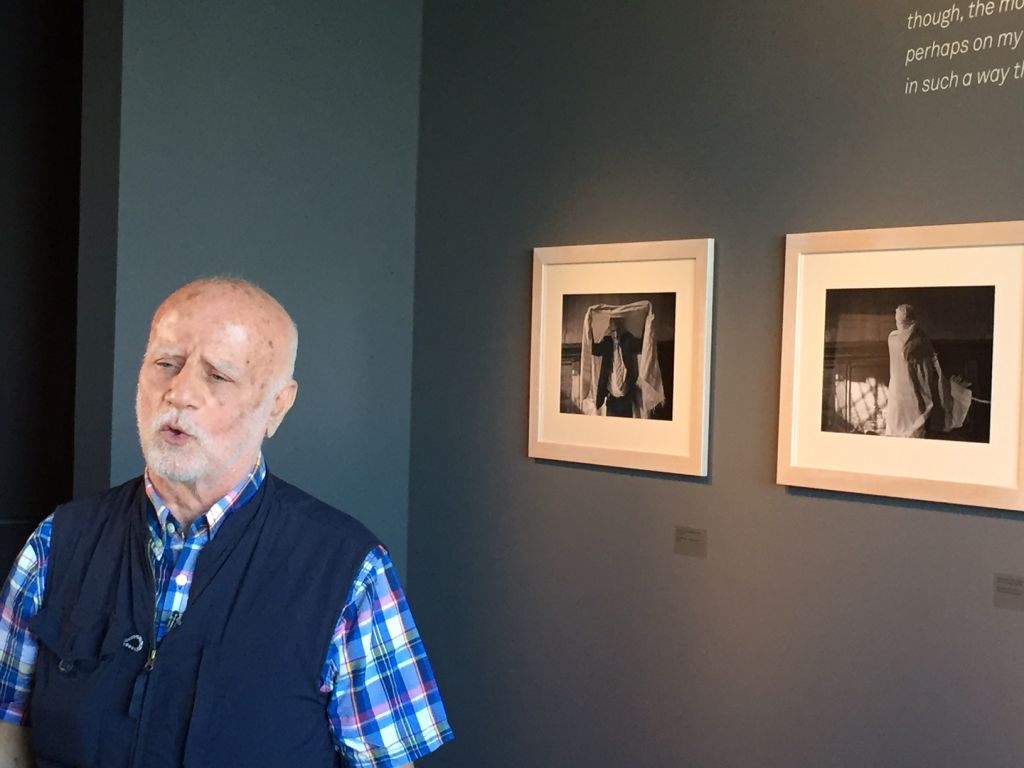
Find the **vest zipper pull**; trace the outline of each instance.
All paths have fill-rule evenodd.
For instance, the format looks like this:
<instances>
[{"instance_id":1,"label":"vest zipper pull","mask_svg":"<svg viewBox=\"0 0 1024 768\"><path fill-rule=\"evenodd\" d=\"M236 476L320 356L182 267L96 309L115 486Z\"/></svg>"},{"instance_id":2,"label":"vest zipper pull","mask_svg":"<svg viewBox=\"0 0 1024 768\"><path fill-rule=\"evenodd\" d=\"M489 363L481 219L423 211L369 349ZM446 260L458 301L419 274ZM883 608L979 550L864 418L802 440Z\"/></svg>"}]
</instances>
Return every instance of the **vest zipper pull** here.
<instances>
[{"instance_id":1,"label":"vest zipper pull","mask_svg":"<svg viewBox=\"0 0 1024 768\"><path fill-rule=\"evenodd\" d=\"M155 645L151 650L149 654L148 658L144 666L144 671L148 672L152 670L154 666L157 653Z\"/></svg>"}]
</instances>

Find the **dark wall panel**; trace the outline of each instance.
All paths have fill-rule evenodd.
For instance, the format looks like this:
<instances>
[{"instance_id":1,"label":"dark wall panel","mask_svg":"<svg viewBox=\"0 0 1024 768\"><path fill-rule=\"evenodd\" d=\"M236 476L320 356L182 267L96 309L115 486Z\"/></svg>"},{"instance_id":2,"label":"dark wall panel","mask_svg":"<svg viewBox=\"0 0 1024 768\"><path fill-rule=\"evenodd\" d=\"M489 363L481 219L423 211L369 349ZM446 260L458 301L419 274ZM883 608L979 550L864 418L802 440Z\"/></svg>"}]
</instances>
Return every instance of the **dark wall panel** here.
<instances>
[{"instance_id":1,"label":"dark wall panel","mask_svg":"<svg viewBox=\"0 0 1024 768\"><path fill-rule=\"evenodd\" d=\"M420 3L403 2L195 2L155 3L125 0L124 20L111 468L112 481L122 481L142 470L134 421L135 380L151 314L161 299L181 283L198 276L227 273L250 278L278 297L300 328L298 403L266 450L271 468L285 478L362 519L390 545L397 562L404 565L408 483L415 182L420 50Z\"/></svg>"},{"instance_id":2,"label":"dark wall panel","mask_svg":"<svg viewBox=\"0 0 1024 768\"><path fill-rule=\"evenodd\" d=\"M81 82L81 8L72 3L9 2L0 11L0 114L0 230L2 238L4 300L0 303L4 375L0 381L1 425L0 464L5 468L0 493L0 561L6 566L32 526L72 493L72 421L75 374L75 289L78 212L79 125Z\"/></svg>"},{"instance_id":3,"label":"dark wall panel","mask_svg":"<svg viewBox=\"0 0 1024 768\"><path fill-rule=\"evenodd\" d=\"M96 493L109 486L111 463L111 419L118 236L118 200L120 161L120 122L122 43L122 0L90 0L84 7L82 72L81 167L81 218L79 255L77 331L77 361L75 383L74 493L79 497Z\"/></svg>"},{"instance_id":4,"label":"dark wall panel","mask_svg":"<svg viewBox=\"0 0 1024 768\"><path fill-rule=\"evenodd\" d=\"M1017 150L1024 109L1020 85L911 97L903 95L905 46L910 3L691 1L682 2L589 2L490 4L427 2L425 10L417 244L410 533L411 596L459 737L432 766L509 766L1016 766L1024 745L1017 714L1024 708L1024 673L1016 655L1024 639L1024 614L992 609L992 573L1024 571L1024 521L1014 514L787 489L774 484L784 247L786 232L1024 218L1024 156ZM696 480L526 459L532 246L704 237L717 238L710 478ZM679 524L708 529L710 554L705 562L673 555L673 528Z\"/></svg>"}]
</instances>

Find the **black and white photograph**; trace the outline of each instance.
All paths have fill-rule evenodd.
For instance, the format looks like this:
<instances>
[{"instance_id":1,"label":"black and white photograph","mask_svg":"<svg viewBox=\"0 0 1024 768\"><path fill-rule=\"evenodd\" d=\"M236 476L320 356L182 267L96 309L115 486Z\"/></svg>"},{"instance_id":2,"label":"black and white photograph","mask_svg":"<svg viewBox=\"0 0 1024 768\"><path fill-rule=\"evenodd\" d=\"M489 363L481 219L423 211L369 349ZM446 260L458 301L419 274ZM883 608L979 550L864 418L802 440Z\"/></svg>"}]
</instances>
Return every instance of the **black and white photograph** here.
<instances>
[{"instance_id":1,"label":"black and white photograph","mask_svg":"<svg viewBox=\"0 0 1024 768\"><path fill-rule=\"evenodd\" d=\"M560 390L560 412L590 416L666 420L672 420L672 396L676 309L676 293L602 294L567 294L563 296Z\"/></svg>"},{"instance_id":2,"label":"black and white photograph","mask_svg":"<svg viewBox=\"0 0 1024 768\"><path fill-rule=\"evenodd\" d=\"M831 289L826 291L821 430L902 438L936 439L988 443L990 434L995 286L964 286Z\"/></svg>"},{"instance_id":3,"label":"black and white photograph","mask_svg":"<svg viewBox=\"0 0 1024 768\"><path fill-rule=\"evenodd\" d=\"M1024 220L800 233L787 235L779 409L779 434L776 479L782 485L1024 511Z\"/></svg>"},{"instance_id":4,"label":"black and white photograph","mask_svg":"<svg viewBox=\"0 0 1024 768\"><path fill-rule=\"evenodd\" d=\"M535 247L531 337L529 434L528 455L534 458L700 476L707 475L710 398L712 292L714 269L714 239L698 239Z\"/></svg>"}]
</instances>

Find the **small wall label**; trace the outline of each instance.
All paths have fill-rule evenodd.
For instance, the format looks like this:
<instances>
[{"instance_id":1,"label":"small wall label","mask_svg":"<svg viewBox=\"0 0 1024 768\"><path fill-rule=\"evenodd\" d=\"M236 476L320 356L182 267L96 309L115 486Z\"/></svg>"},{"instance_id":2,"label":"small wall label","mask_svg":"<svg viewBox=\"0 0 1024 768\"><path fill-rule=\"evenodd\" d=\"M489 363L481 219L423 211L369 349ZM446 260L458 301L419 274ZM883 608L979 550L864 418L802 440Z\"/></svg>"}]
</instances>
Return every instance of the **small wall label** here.
<instances>
[{"instance_id":1,"label":"small wall label","mask_svg":"<svg viewBox=\"0 0 1024 768\"><path fill-rule=\"evenodd\" d=\"M996 573L994 577L994 608L1024 611L1024 576Z\"/></svg>"},{"instance_id":2,"label":"small wall label","mask_svg":"<svg viewBox=\"0 0 1024 768\"><path fill-rule=\"evenodd\" d=\"M677 526L674 535L674 553L681 555L705 559L707 558L708 535L706 530Z\"/></svg>"}]
</instances>

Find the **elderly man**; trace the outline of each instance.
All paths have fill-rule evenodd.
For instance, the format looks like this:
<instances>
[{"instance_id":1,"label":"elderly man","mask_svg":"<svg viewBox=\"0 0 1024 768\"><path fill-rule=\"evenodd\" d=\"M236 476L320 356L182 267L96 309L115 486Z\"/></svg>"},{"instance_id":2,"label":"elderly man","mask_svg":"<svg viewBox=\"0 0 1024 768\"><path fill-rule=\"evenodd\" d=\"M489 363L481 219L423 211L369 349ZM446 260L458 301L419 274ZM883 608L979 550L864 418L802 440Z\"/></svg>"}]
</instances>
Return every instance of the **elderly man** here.
<instances>
[{"instance_id":1,"label":"elderly man","mask_svg":"<svg viewBox=\"0 0 1024 768\"><path fill-rule=\"evenodd\" d=\"M0 644L0 767L25 765L160 768L402 766L438 747L452 735L420 640L386 549L361 524L268 473L261 451L262 440L273 435L294 402L297 386L292 376L297 344L297 330L285 310L267 293L240 279L209 279L191 283L173 293L156 311L139 375L136 402L137 424L146 467L145 475L96 497L66 504L41 523L20 554L3 593Z\"/></svg>"}]
</instances>

